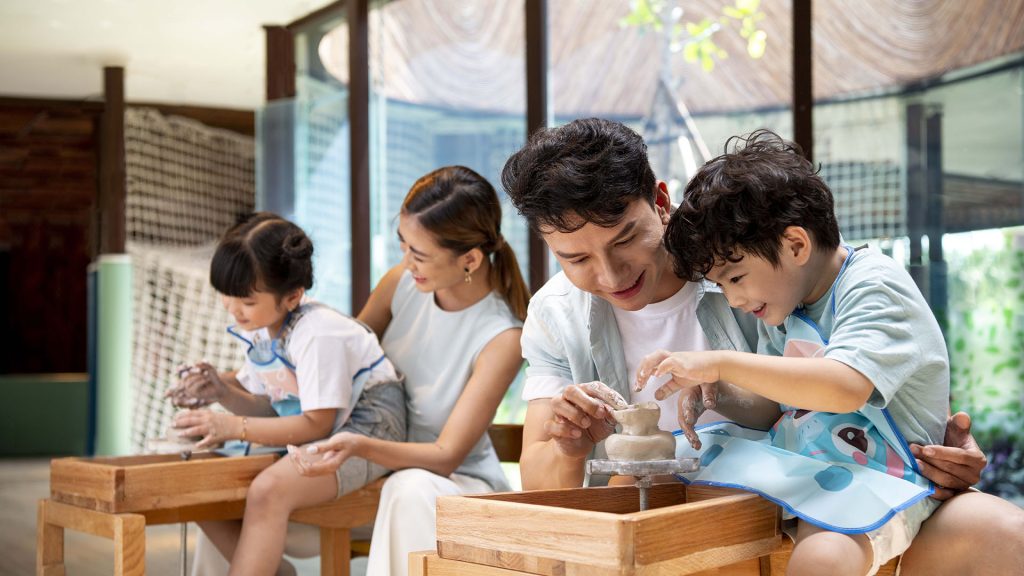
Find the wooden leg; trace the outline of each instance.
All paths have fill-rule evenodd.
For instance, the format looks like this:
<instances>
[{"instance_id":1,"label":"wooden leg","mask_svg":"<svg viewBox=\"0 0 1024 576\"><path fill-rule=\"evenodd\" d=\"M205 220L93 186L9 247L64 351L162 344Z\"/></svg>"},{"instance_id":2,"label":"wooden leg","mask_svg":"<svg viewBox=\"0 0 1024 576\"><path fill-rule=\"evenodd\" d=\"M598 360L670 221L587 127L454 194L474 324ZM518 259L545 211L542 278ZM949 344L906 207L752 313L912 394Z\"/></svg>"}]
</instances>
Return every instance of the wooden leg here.
<instances>
[{"instance_id":1,"label":"wooden leg","mask_svg":"<svg viewBox=\"0 0 1024 576\"><path fill-rule=\"evenodd\" d=\"M331 528L321 527L320 532L321 576L349 576L350 572L351 553L350 546L350 530L346 528Z\"/></svg>"},{"instance_id":2,"label":"wooden leg","mask_svg":"<svg viewBox=\"0 0 1024 576\"><path fill-rule=\"evenodd\" d=\"M44 499L39 501L37 511L37 527L36 572L37 576L65 576L64 557L64 531L63 527L49 523L47 519L47 508L49 501Z\"/></svg>"},{"instance_id":3,"label":"wooden leg","mask_svg":"<svg viewBox=\"0 0 1024 576\"><path fill-rule=\"evenodd\" d=\"M409 576L427 576L427 570L426 565L427 563L427 557L436 553L430 552L412 552L409 556Z\"/></svg>"},{"instance_id":4,"label":"wooden leg","mask_svg":"<svg viewBox=\"0 0 1024 576\"><path fill-rule=\"evenodd\" d=\"M120 514L115 516L113 524L113 535L115 556L114 571L115 576L145 576L145 517L137 514Z\"/></svg>"}]
</instances>

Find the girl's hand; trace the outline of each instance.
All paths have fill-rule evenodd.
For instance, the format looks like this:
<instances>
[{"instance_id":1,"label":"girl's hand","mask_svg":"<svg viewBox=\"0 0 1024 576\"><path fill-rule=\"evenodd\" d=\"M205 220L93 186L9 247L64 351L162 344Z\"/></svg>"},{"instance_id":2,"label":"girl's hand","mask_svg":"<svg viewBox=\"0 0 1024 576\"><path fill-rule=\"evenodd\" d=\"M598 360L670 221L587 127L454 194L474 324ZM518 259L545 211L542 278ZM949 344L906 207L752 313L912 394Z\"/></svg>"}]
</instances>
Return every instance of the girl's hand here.
<instances>
[{"instance_id":1,"label":"girl's hand","mask_svg":"<svg viewBox=\"0 0 1024 576\"><path fill-rule=\"evenodd\" d=\"M642 390L650 378L668 374L672 377L655 392L655 399L662 400L681 389L718 382L719 378L719 368L714 352L679 352L673 353L663 350L658 350L644 358L638 369L637 376L636 391Z\"/></svg>"},{"instance_id":2,"label":"girl's hand","mask_svg":"<svg viewBox=\"0 0 1024 576\"><path fill-rule=\"evenodd\" d=\"M203 361L198 363L191 367L182 367L179 371L180 376L179 383L165 394L165 397L171 398L173 404L178 407L195 408L205 406L220 401L228 392L228 387L219 376L215 368L207 362Z\"/></svg>"},{"instance_id":3,"label":"girl's hand","mask_svg":"<svg viewBox=\"0 0 1024 576\"><path fill-rule=\"evenodd\" d=\"M356 454L362 446L365 437L358 434L342 431L325 440L301 447L288 445L289 456L299 473L304 476L316 476L334 473L349 458Z\"/></svg>"},{"instance_id":4,"label":"girl's hand","mask_svg":"<svg viewBox=\"0 0 1024 576\"><path fill-rule=\"evenodd\" d=\"M241 417L231 414L214 412L204 409L179 412L174 418L174 427L180 430L180 436L203 436L201 440L195 445L198 450L220 444L227 440L237 439L241 438Z\"/></svg>"}]
</instances>

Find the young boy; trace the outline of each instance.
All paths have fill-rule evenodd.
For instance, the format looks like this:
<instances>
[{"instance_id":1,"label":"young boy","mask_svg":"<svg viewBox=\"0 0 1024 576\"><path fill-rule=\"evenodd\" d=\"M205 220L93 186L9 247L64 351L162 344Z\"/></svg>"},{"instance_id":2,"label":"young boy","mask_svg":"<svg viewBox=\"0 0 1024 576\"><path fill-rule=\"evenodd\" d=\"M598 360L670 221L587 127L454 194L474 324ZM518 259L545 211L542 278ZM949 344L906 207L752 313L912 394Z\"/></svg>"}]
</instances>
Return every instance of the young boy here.
<instances>
[{"instance_id":1,"label":"young boy","mask_svg":"<svg viewBox=\"0 0 1024 576\"><path fill-rule=\"evenodd\" d=\"M935 507L932 484L922 477L906 443L941 444L948 412L949 374L947 352L940 328L910 276L891 259L871 250L841 245L830 190L796 146L765 130L737 140L734 150L708 162L687 186L683 203L672 216L664 238L679 277L696 280L702 276L720 286L731 306L753 313L759 320L758 354L729 351L657 353L647 356L638 371L638 388L653 376L672 375L656 395L660 399L683 387L724 380L780 403L783 414L766 435L732 423L715 424L700 431L702 470L687 476L688 481L729 485L758 492L784 506L787 518L798 518L789 574L873 574L884 563L903 552Z\"/></svg>"}]
</instances>

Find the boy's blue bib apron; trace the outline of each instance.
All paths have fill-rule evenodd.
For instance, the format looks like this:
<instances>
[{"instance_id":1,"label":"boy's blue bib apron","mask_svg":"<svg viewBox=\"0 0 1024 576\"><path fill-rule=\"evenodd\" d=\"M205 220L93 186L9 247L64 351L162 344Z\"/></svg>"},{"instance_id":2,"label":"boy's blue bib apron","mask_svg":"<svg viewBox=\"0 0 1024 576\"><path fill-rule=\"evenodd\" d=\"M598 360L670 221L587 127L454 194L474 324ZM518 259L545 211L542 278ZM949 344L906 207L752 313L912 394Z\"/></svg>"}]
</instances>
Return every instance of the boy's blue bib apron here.
<instances>
[{"instance_id":1,"label":"boy's blue bib apron","mask_svg":"<svg viewBox=\"0 0 1024 576\"><path fill-rule=\"evenodd\" d=\"M226 331L247 344L246 359L250 374L261 382L265 394L270 398L272 406L278 416L287 416L298 415L302 412L294 364L287 350L287 343L295 326L304 315L315 309L326 305L316 302L301 304L296 310L287 315L277 336L269 340L248 340L236 331L232 325ZM368 366L360 369L353 378L351 402L353 406L358 402L371 371L385 359L383 355ZM250 442L228 441L218 452L227 455L248 454L250 450ZM360 323L367 331L371 329Z\"/></svg>"},{"instance_id":2,"label":"boy's blue bib apron","mask_svg":"<svg viewBox=\"0 0 1024 576\"><path fill-rule=\"evenodd\" d=\"M876 530L898 512L934 493L931 483L919 474L914 457L887 410L866 404L854 413L840 414L802 410L792 406L782 405L783 414L769 432L748 429L732 422L721 422L702 426L697 430L703 447L695 451L677 431L677 457L698 457L702 465L696 472L679 475L684 482L737 488L757 493L783 507L786 512L827 530L844 533L861 533ZM784 357L821 357L830 337L800 309L785 320L786 339ZM853 249L847 246L848 254L836 281L842 276L853 255ZM829 303L834 316L835 294L834 289Z\"/></svg>"}]
</instances>

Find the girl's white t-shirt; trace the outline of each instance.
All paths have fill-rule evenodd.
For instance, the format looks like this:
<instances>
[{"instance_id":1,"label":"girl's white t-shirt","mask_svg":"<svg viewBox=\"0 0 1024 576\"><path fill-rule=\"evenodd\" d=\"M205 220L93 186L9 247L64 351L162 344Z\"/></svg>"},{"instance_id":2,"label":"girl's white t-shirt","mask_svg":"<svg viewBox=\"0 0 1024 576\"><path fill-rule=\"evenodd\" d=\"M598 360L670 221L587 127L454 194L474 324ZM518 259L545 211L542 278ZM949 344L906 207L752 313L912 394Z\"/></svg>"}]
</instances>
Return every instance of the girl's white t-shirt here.
<instances>
[{"instance_id":1,"label":"girl's white t-shirt","mask_svg":"<svg viewBox=\"0 0 1024 576\"><path fill-rule=\"evenodd\" d=\"M384 354L375 334L360 323L326 306L315 306L300 317L285 342L286 356L295 367L296 390L288 390L299 397L302 412L320 409L339 409L335 428L339 428L349 417L354 406L352 401L353 383L357 372L376 364L370 372L365 387L380 382L399 378L390 360L378 362ZM247 361L236 377L245 388L254 394L266 394L262 381L254 374L252 365ZM271 338L265 327L255 331L238 331L241 336L251 341ZM244 352L248 347L243 341L242 346ZM307 301L303 306L313 305Z\"/></svg>"}]
</instances>

